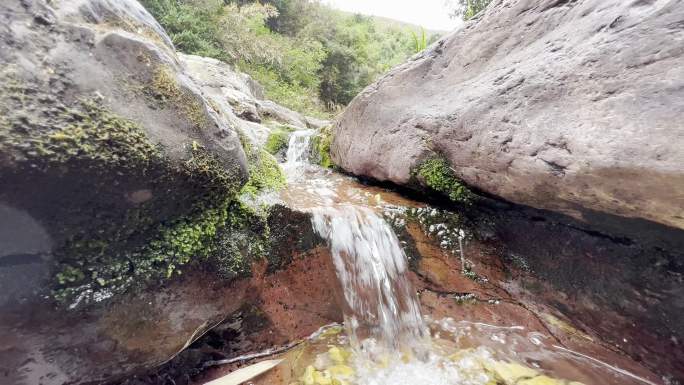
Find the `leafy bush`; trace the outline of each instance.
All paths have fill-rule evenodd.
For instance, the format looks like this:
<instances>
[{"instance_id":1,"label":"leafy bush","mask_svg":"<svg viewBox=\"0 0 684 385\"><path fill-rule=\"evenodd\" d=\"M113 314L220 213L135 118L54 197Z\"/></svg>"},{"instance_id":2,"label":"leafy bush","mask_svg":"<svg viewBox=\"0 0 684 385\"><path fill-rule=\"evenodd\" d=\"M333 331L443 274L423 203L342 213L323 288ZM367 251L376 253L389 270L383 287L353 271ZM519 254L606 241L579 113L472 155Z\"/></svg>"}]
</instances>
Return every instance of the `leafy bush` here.
<instances>
[{"instance_id":1,"label":"leafy bush","mask_svg":"<svg viewBox=\"0 0 684 385\"><path fill-rule=\"evenodd\" d=\"M454 11L450 14L454 18L461 18L464 20L468 20L474 17L488 6L491 0L453 0L451 1Z\"/></svg>"}]
</instances>

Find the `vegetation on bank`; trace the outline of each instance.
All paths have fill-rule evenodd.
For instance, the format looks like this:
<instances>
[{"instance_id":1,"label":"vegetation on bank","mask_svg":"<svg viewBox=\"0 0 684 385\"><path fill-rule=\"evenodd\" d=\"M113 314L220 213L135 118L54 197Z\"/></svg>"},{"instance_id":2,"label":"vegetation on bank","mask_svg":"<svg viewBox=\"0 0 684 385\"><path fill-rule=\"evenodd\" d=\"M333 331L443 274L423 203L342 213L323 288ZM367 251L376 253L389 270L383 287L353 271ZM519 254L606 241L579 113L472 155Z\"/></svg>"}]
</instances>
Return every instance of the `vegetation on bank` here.
<instances>
[{"instance_id":1,"label":"vegetation on bank","mask_svg":"<svg viewBox=\"0 0 684 385\"><path fill-rule=\"evenodd\" d=\"M330 153L331 149L332 139L332 127L328 126L320 129L319 133L312 138L312 146L315 151L315 156L318 164L325 168L331 168L335 166Z\"/></svg>"},{"instance_id":2,"label":"vegetation on bank","mask_svg":"<svg viewBox=\"0 0 684 385\"><path fill-rule=\"evenodd\" d=\"M450 3L453 10L450 17L457 18L461 18L464 20L468 20L474 17L486 8L492 0L448 0L449 5Z\"/></svg>"},{"instance_id":3,"label":"vegetation on bank","mask_svg":"<svg viewBox=\"0 0 684 385\"><path fill-rule=\"evenodd\" d=\"M433 156L423 161L419 166L415 172L415 176L422 180L427 187L448 197L455 202L464 203L468 203L472 200L473 196L466 186L462 184L455 174L448 161L444 158L440 156Z\"/></svg>"},{"instance_id":4,"label":"vegetation on bank","mask_svg":"<svg viewBox=\"0 0 684 385\"><path fill-rule=\"evenodd\" d=\"M314 116L327 117L349 102L366 86L392 67L404 61L414 53L437 39L437 34L426 35L417 28L366 16L349 14L331 9L318 1L302 0L268 0L261 2L250 0L142 0L143 5L150 11L165 29L178 49L186 53L216 58L237 66L240 70L250 74L263 85L269 98L292 109Z\"/></svg>"}]
</instances>

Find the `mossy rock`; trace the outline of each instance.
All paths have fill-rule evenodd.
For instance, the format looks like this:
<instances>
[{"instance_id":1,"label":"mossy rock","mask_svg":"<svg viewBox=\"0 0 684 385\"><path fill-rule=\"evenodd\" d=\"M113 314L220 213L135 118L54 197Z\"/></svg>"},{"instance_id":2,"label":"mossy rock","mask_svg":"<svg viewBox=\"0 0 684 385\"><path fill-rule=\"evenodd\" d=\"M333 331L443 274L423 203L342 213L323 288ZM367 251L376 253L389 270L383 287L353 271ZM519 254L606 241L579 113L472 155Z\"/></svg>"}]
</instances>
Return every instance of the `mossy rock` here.
<instances>
[{"instance_id":1,"label":"mossy rock","mask_svg":"<svg viewBox=\"0 0 684 385\"><path fill-rule=\"evenodd\" d=\"M265 190L276 191L282 189L286 184L286 178L276 159L268 152L263 148L254 147L244 136L241 138L244 150L247 156L250 176L248 182L242 189L242 193L251 196L255 196L260 192Z\"/></svg>"},{"instance_id":2,"label":"mossy rock","mask_svg":"<svg viewBox=\"0 0 684 385\"><path fill-rule=\"evenodd\" d=\"M177 106L191 124L197 128L205 126L208 122L207 113L204 106L200 103L197 96L183 89L178 83L172 70L168 66L160 65L155 70L153 76L152 81L148 86L146 91L164 106L171 104Z\"/></svg>"},{"instance_id":3,"label":"mossy rock","mask_svg":"<svg viewBox=\"0 0 684 385\"><path fill-rule=\"evenodd\" d=\"M447 196L453 202L469 204L475 196L470 191L456 176L448 161L444 157L438 156L433 156L423 161L414 171L414 176L419 182L432 190Z\"/></svg>"},{"instance_id":4,"label":"mossy rock","mask_svg":"<svg viewBox=\"0 0 684 385\"><path fill-rule=\"evenodd\" d=\"M216 233L225 226L230 208L245 181L225 168L215 155L196 142L187 143L185 161L172 161L159 146L152 143L138 124L108 111L95 99L63 105L37 87L10 80L3 84L3 95L0 99L0 114L3 118L0 128L0 174L5 182L1 194L3 202L26 211L48 228L55 245L53 250L55 266L52 296L64 302L110 296L135 286L171 277L182 266L209 256Z\"/></svg>"},{"instance_id":5,"label":"mossy rock","mask_svg":"<svg viewBox=\"0 0 684 385\"><path fill-rule=\"evenodd\" d=\"M332 141L333 138L332 133L332 128L329 126L321 128L318 134L312 138L312 145L315 152L315 156L317 163L321 166L325 168L331 168L335 167L335 165L330 154Z\"/></svg>"},{"instance_id":6,"label":"mossy rock","mask_svg":"<svg viewBox=\"0 0 684 385\"><path fill-rule=\"evenodd\" d=\"M295 129L289 126L278 125L272 129L263 147L267 152L279 159L284 160L286 151L287 151L290 136L293 130Z\"/></svg>"}]
</instances>

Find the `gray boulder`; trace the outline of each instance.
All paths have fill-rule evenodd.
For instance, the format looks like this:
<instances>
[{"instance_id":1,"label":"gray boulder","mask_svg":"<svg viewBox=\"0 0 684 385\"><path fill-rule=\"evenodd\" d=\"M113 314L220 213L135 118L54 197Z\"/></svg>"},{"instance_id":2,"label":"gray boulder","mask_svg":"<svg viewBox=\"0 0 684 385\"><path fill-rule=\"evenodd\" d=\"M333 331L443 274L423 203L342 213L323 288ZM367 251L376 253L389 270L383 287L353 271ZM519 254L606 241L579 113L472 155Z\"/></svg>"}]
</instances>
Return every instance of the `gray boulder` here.
<instances>
[{"instance_id":1,"label":"gray boulder","mask_svg":"<svg viewBox=\"0 0 684 385\"><path fill-rule=\"evenodd\" d=\"M351 173L400 184L425 183L415 172L425 160L440 157L448 162L457 178L474 188L516 203L557 211L581 218L588 211L649 220L680 229L684 227L684 82L684 4L678 0L654 1L591 0L566 1L548 0L494 0L484 13L377 81L352 101L334 128L332 160Z\"/></svg>"},{"instance_id":2,"label":"gray boulder","mask_svg":"<svg viewBox=\"0 0 684 385\"><path fill-rule=\"evenodd\" d=\"M242 305L245 281L238 285L231 280L248 273L255 254L266 250L261 235L268 223L244 210L235 200L248 178L247 159L237 132L244 128L230 104L220 108L199 80L201 72L193 71L178 56L165 32L136 0L76 0L72 1L10 0L0 2L0 341L0 382L15 384L101 383L164 363ZM246 76L231 73L235 88L257 99L263 96L259 86Z\"/></svg>"}]
</instances>

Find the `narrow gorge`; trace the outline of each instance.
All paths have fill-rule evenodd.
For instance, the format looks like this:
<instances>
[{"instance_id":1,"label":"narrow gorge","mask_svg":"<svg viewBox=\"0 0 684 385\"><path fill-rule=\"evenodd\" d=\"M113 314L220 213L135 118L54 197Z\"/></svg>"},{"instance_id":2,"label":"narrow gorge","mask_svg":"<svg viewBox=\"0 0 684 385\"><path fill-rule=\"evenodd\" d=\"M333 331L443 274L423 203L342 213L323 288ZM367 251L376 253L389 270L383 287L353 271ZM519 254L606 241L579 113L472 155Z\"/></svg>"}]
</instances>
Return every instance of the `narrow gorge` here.
<instances>
[{"instance_id":1,"label":"narrow gorge","mask_svg":"<svg viewBox=\"0 0 684 385\"><path fill-rule=\"evenodd\" d=\"M680 0L636 1L604 0L494 0L462 25L392 69L328 117L311 117L270 100L271 90L241 71L240 65L176 50L186 41L168 33L150 12L150 3L133 0L5 0L0 9L0 385L110 384L315 385L676 385L684 383L684 3Z\"/></svg>"}]
</instances>

